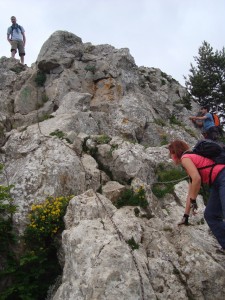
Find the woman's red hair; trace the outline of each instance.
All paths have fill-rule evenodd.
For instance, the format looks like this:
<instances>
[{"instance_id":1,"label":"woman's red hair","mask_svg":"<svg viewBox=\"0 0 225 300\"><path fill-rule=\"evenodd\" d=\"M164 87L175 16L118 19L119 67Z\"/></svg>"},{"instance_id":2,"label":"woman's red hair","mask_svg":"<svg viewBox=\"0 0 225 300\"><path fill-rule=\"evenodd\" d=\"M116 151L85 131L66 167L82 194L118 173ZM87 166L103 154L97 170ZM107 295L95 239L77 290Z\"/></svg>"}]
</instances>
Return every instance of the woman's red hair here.
<instances>
[{"instance_id":1,"label":"woman's red hair","mask_svg":"<svg viewBox=\"0 0 225 300\"><path fill-rule=\"evenodd\" d=\"M189 145L186 143L180 140L176 140L172 142L171 142L168 147L168 148L170 152L170 154L175 154L178 159L180 159L184 152L190 149Z\"/></svg>"}]
</instances>

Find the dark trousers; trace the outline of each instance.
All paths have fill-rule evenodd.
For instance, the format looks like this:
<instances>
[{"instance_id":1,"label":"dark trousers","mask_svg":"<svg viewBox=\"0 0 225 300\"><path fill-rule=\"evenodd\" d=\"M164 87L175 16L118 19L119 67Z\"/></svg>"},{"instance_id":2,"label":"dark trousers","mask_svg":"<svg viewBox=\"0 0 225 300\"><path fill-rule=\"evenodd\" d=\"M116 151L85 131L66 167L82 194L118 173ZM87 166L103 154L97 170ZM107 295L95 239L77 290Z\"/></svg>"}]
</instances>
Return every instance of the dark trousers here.
<instances>
[{"instance_id":1,"label":"dark trousers","mask_svg":"<svg viewBox=\"0 0 225 300\"><path fill-rule=\"evenodd\" d=\"M204 134L203 132L203 136L207 139L210 139L215 141L218 140L219 134L218 128L215 126L210 127Z\"/></svg>"},{"instance_id":2,"label":"dark trousers","mask_svg":"<svg viewBox=\"0 0 225 300\"><path fill-rule=\"evenodd\" d=\"M212 232L223 249L225 249L225 167L218 175L212 186L210 193L210 194L206 207L204 215L206 221Z\"/></svg>"}]
</instances>

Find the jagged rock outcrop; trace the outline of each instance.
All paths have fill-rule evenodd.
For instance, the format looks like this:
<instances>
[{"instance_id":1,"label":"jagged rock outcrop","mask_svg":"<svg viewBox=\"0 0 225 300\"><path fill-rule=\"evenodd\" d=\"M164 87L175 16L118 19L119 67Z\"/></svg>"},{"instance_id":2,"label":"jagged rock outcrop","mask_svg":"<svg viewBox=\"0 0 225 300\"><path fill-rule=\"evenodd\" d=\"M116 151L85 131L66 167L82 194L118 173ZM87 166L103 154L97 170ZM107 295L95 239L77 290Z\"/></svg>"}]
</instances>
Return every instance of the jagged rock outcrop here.
<instances>
[{"instance_id":1,"label":"jagged rock outcrop","mask_svg":"<svg viewBox=\"0 0 225 300\"><path fill-rule=\"evenodd\" d=\"M57 31L46 41L41 49L36 62L31 68L21 65L16 59L1 57L0 62L0 152L5 174L1 179L1 184L13 184L12 196L18 209L14 217L15 226L21 234L27 222L27 215L33 203L42 202L47 196L76 195L70 202L65 219L66 229L63 233L61 259L63 270L63 277L60 286L56 286L51 298L55 300L64 299L136 299L223 299L225 276L223 257L215 253L216 242L209 232L206 224L202 224L204 206L202 203L199 215L191 219L192 227L177 227L177 221L183 214L187 183L183 182L177 185L174 194L169 194L162 199L157 199L152 192L152 185L156 180L156 168L163 164L166 169L172 164L165 146L171 139L180 138L193 145L200 134L187 117L196 112L197 106L192 102L193 110L188 110L185 106L186 89L171 77L155 68L137 67L128 49L117 49L109 45L94 45L82 42L81 38L69 32ZM138 214L129 206L117 209L113 204L124 189L129 186L145 188L148 204L148 211L138 208ZM133 252L126 242L132 238L140 246Z\"/></svg>"},{"instance_id":2,"label":"jagged rock outcrop","mask_svg":"<svg viewBox=\"0 0 225 300\"><path fill-rule=\"evenodd\" d=\"M53 298L54 300L65 299L171 299L222 299L224 293L225 273L223 255L215 257L214 241L212 236L207 233L207 224L201 224L203 205L199 199L201 210L200 215L191 221L193 226L179 228L176 224L177 216L182 214L185 204L184 198L187 182L181 182L176 189L176 195L183 205L178 206L173 196L165 207L170 213L159 214L155 211L155 215L151 220L135 216L133 207L125 207L117 210L107 198L90 190L72 199L65 217L66 229L63 233L63 245L65 253L65 262L62 283ZM127 243L132 237L138 245L138 250L131 251ZM154 210L151 197L149 197L150 207ZM215 277L218 278L215 285L211 285Z\"/></svg>"}]
</instances>

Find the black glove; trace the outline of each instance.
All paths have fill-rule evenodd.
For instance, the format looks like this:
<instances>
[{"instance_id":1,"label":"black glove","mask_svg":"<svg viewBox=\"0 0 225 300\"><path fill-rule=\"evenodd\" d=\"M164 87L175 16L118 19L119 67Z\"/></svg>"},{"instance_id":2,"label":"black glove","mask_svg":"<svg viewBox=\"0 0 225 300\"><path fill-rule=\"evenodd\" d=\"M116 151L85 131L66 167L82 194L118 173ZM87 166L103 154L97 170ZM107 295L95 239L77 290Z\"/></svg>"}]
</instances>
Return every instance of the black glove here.
<instances>
[{"instance_id":1,"label":"black glove","mask_svg":"<svg viewBox=\"0 0 225 300\"><path fill-rule=\"evenodd\" d=\"M182 219L181 222L178 223L178 225L184 225L188 226L189 225L188 218L189 220L189 215L185 214L184 214Z\"/></svg>"},{"instance_id":2,"label":"black glove","mask_svg":"<svg viewBox=\"0 0 225 300\"><path fill-rule=\"evenodd\" d=\"M194 199L190 198L190 203L191 203L190 207L194 215L194 213L196 213L197 208L198 210L198 206L196 200L197 199Z\"/></svg>"}]
</instances>

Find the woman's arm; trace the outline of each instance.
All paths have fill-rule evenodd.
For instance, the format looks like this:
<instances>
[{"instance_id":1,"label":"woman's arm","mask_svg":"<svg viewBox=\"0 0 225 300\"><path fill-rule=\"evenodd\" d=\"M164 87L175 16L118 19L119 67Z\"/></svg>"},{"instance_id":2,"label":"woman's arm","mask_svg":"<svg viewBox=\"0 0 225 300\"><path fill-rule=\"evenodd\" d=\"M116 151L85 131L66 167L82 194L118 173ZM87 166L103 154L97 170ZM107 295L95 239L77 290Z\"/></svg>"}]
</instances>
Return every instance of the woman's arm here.
<instances>
[{"instance_id":1,"label":"woman's arm","mask_svg":"<svg viewBox=\"0 0 225 300\"><path fill-rule=\"evenodd\" d=\"M189 187L187 196L186 201L185 212L184 216L182 220L179 224L184 224L188 225L188 219L191 209L191 199L194 200L197 198L201 185L201 177L198 171L198 170L190 158L183 158L181 161L182 166L183 166L188 174L191 178L191 182L189 183ZM185 217L186 219L186 224L185 221Z\"/></svg>"},{"instance_id":2,"label":"woman's arm","mask_svg":"<svg viewBox=\"0 0 225 300\"><path fill-rule=\"evenodd\" d=\"M201 185L201 177L198 171L198 170L190 158L183 158L181 161L182 166L184 167L187 173L191 178L191 182L189 187L189 191L188 194L189 198L196 199L197 196L199 192Z\"/></svg>"}]
</instances>

